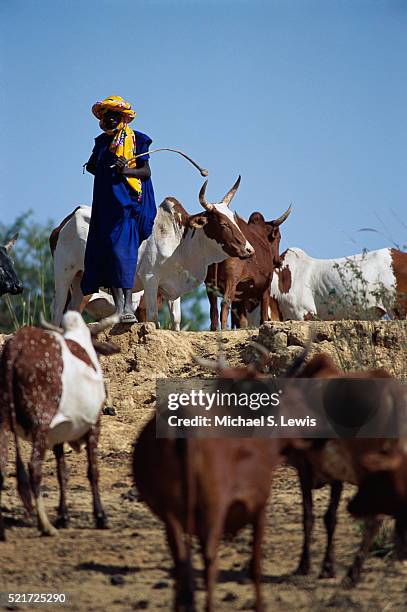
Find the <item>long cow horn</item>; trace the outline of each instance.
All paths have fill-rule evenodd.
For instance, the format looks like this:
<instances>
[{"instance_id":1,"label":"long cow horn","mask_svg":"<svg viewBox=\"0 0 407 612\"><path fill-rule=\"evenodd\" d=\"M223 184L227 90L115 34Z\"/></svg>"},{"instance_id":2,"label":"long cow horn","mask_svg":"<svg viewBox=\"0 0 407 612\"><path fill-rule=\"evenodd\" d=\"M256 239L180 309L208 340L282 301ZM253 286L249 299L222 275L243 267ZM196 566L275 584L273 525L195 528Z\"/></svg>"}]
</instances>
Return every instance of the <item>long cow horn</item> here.
<instances>
[{"instance_id":1,"label":"long cow horn","mask_svg":"<svg viewBox=\"0 0 407 612\"><path fill-rule=\"evenodd\" d=\"M226 205L229 206L239 187L241 179L241 177L239 174L238 178L233 186L227 193L222 200L221 203Z\"/></svg>"},{"instance_id":2,"label":"long cow horn","mask_svg":"<svg viewBox=\"0 0 407 612\"><path fill-rule=\"evenodd\" d=\"M56 333L63 334L64 330L60 327L56 326L52 324L47 321L46 320L42 312L40 314L40 327L48 331L58 332Z\"/></svg>"},{"instance_id":3,"label":"long cow horn","mask_svg":"<svg viewBox=\"0 0 407 612\"><path fill-rule=\"evenodd\" d=\"M284 213L278 218L274 220L270 221L270 224L276 227L280 226L288 217L290 214L292 210L292 205L291 203L288 209L287 209L285 213Z\"/></svg>"},{"instance_id":4,"label":"long cow horn","mask_svg":"<svg viewBox=\"0 0 407 612\"><path fill-rule=\"evenodd\" d=\"M213 210L214 206L214 205L208 202L207 201L205 195L205 194L208 181L207 179L202 186L199 193L199 201L202 206L205 210L209 211Z\"/></svg>"},{"instance_id":5,"label":"long cow horn","mask_svg":"<svg viewBox=\"0 0 407 612\"><path fill-rule=\"evenodd\" d=\"M105 318L98 322L91 325L89 328L92 336L97 336L101 332L108 328L120 322L120 316L116 313Z\"/></svg>"}]
</instances>

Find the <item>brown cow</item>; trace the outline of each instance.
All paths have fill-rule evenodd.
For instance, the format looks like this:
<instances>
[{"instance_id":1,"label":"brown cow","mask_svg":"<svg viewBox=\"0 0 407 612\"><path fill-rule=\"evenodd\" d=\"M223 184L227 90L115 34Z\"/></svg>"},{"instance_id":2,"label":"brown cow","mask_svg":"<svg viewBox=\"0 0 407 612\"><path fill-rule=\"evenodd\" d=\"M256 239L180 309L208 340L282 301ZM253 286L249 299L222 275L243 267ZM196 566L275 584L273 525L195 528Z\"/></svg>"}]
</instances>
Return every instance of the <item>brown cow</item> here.
<instances>
[{"instance_id":1,"label":"brown cow","mask_svg":"<svg viewBox=\"0 0 407 612\"><path fill-rule=\"evenodd\" d=\"M218 314L217 299L219 295L223 296L221 308L221 328L226 330L229 310L232 303L232 326L243 327L247 326L246 310L252 309L260 303L261 323L268 320L269 314L270 288L274 267L279 265L279 245L281 237L279 227L287 218L291 211L291 207L278 219L266 222L262 214L258 212L252 213L248 222L237 216L237 222L241 231L247 238L254 248L255 252L251 259L244 260L229 258L220 263L209 265L205 281L210 307L211 330L218 330Z\"/></svg>"},{"instance_id":2,"label":"brown cow","mask_svg":"<svg viewBox=\"0 0 407 612\"><path fill-rule=\"evenodd\" d=\"M66 474L63 450L63 442L67 442L78 452L82 443L86 444L88 459L88 477L92 488L95 524L99 528L107 527L107 519L101 504L98 487L97 446L100 429L100 413L105 397L105 391L102 372L96 353L109 354L119 350L115 345L96 341L96 334L117 321L117 317L112 317L93 326L92 335L79 313L69 311L63 316L62 329L47 325L51 332L32 327L21 328L6 343L0 359L0 380L2 392L0 396L0 494L3 487L4 471L7 460L6 430L11 430L15 441L18 491L26 509L30 511L32 507L31 494L34 494L39 529L45 535L56 535L56 531L49 521L45 510L41 493L42 464L47 448L52 448L56 457L60 496L57 523L57 527L65 527L68 521L68 514L65 498ZM32 442L32 450L29 471L29 481L20 455L18 435ZM0 511L0 541L5 539L4 526Z\"/></svg>"},{"instance_id":3,"label":"brown cow","mask_svg":"<svg viewBox=\"0 0 407 612\"><path fill-rule=\"evenodd\" d=\"M253 540L251 570L256 592L256 610L262 610L261 589L261 546L264 528L266 504L269 496L273 472L282 460L281 451L288 441L268 438L180 439L156 438L154 416L143 429L135 444L133 460L133 470L135 483L143 499L154 513L163 521L175 568L175 610L185 612L194 610L194 588L190 554L190 538L194 535L198 537L205 566L205 579L207 595L206 611L213 611L213 592L217 575L217 549L223 535L234 535L246 525L253 525ZM245 378L257 378L260 374L252 365L245 368L229 368L220 364L216 369L219 377L237 380Z\"/></svg>"},{"instance_id":4,"label":"brown cow","mask_svg":"<svg viewBox=\"0 0 407 612\"><path fill-rule=\"evenodd\" d=\"M331 495L329 505L324 517L325 526L327 531L327 545L320 574L321 578L335 576L334 537L337 510L344 482L356 485L362 490L367 476L373 482L366 464L370 454L385 454L398 448L399 440L374 439L340 438L328 440L314 440L307 449L289 448L286 453L289 460L298 470L303 498L303 511L304 539L302 555L296 573L301 574L308 574L310 567L310 540L314 520L313 516L312 489L331 484ZM344 373L337 368L329 356L322 354L314 357L300 373L301 378L339 379L350 382L355 379L371 379L371 397L356 398L352 402L352 408L362 412L371 409L372 402L380 407L380 418L384 428L389 419L394 419L394 406L405 408L407 395L398 382L382 369ZM402 521L400 505L392 513L379 498L375 507L355 507L354 513L367 519L361 546L348 572L345 582L346 586L354 586L359 579L362 566L372 540L380 524L379 513L387 513L395 516L400 531L407 521ZM343 413L347 406L352 393L356 393L349 384L344 387L337 385L333 379L330 389L330 406ZM397 491L392 487L392 495L399 499ZM380 386L375 384L376 379L381 379ZM405 501L402 506L405 513L407 509ZM346 391L345 402L342 394Z\"/></svg>"}]
</instances>

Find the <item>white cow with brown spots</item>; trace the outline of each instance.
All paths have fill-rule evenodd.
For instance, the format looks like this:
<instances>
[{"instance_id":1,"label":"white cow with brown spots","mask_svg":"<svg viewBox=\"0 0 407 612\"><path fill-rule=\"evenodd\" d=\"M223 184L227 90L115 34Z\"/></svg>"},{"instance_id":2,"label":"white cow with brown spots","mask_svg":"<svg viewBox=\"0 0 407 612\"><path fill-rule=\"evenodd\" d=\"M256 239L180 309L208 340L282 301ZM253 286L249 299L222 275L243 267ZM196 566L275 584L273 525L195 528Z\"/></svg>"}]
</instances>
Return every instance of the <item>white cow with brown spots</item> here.
<instances>
[{"instance_id":1,"label":"white cow with brown spots","mask_svg":"<svg viewBox=\"0 0 407 612\"><path fill-rule=\"evenodd\" d=\"M88 477L92 487L95 523L98 528L107 527L107 520L100 500L98 488L97 447L100 428L100 415L105 399L105 389L103 376L97 353L108 354L119 351L114 345L96 341L97 333L116 322L116 318L108 319L98 324L90 331L78 312L69 311L63 316L62 329L47 325L52 332L30 326L22 328L6 342L0 361L0 379L2 392L0 396L0 435L3 449L0 461L0 494L2 489L7 455L4 438L8 429L14 434L16 449L17 482L20 496L28 511L32 508L31 493L34 497L39 529L45 535L55 535L56 531L49 521L45 510L41 493L42 463L47 449L53 449L57 462L58 479L60 487L60 501L56 525L64 528L69 520L65 497L66 474L62 444L66 442L79 452L82 443L86 444L88 459ZM18 436L31 441L32 449L28 480L19 450ZM0 539L4 539L4 527L0 512Z\"/></svg>"},{"instance_id":2,"label":"white cow with brown spots","mask_svg":"<svg viewBox=\"0 0 407 612\"><path fill-rule=\"evenodd\" d=\"M387 248L336 259L314 259L298 248L289 248L281 257L281 267L275 272L271 287L271 296L276 299L282 320L304 320L315 317L325 320L360 318L361 313L378 318L386 314L393 318L404 318L407 313L407 254L392 248Z\"/></svg>"},{"instance_id":3,"label":"white cow with brown spots","mask_svg":"<svg viewBox=\"0 0 407 612\"><path fill-rule=\"evenodd\" d=\"M404 319L407 314L407 253L391 248L387 248L336 259L316 259L309 256L301 248L289 248L280 256L280 268L275 268L271 285L271 306L270 319L275 320L309 320L315 318L326 320L380 318L386 315L391 318ZM260 316L258 307L248 315L249 325L259 326Z\"/></svg>"}]
</instances>

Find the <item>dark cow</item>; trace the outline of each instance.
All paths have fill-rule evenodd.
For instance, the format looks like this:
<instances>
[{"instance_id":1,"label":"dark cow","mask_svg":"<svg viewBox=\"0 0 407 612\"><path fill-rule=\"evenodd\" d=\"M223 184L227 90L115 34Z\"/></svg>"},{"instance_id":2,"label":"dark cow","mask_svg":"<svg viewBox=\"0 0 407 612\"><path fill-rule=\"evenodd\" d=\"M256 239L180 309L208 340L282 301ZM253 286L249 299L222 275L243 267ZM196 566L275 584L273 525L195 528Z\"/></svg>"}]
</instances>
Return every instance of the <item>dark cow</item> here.
<instances>
[{"instance_id":1,"label":"dark cow","mask_svg":"<svg viewBox=\"0 0 407 612\"><path fill-rule=\"evenodd\" d=\"M236 220L240 229L254 248L255 252L251 259L241 260L233 257L209 266L205 281L210 307L211 330L218 330L218 314L217 299L219 295L223 296L221 308L221 328L226 330L229 310L232 303L232 327L247 327L246 312L260 304L261 323L269 319L270 288L274 267L280 265L279 252L279 247L281 236L279 227L287 218L291 211L291 207L278 219L266 222L262 214L258 212L252 213L248 222L237 216Z\"/></svg>"},{"instance_id":2,"label":"dark cow","mask_svg":"<svg viewBox=\"0 0 407 612\"><path fill-rule=\"evenodd\" d=\"M402 440L339 438L327 440L313 440L306 449L290 448L286 452L288 459L298 470L303 498L304 541L302 554L296 574L308 574L310 567L310 541L314 519L313 514L312 490L330 483L331 489L330 503L324 517L324 521L327 533L327 545L320 574L320 578L335 577L334 535L337 510L344 482L359 486L359 497L369 496L369 492L363 493L366 487L380 486L380 478L374 479L368 467L369 456L384 456L397 452ZM314 357L300 373L301 378L333 379L330 388L330 407L343 414L351 403L353 410L357 409L359 414L363 414L372 408L372 396L375 406L380 406L380 416L383 427L393 418L396 409L407 405L407 393L397 381L383 369L342 373L327 355L322 354ZM406 473L399 468L396 476L389 474L387 480L387 496L377 497L375 505L358 502L351 503L350 509L354 514L366 519L366 524L360 549L348 572L345 582L346 586L354 586L359 579L362 566L372 540L381 522L378 514L389 514L395 517L401 533L407 526L407 504ZM355 380L371 380L369 397L356 396L357 388L350 385ZM393 479L401 479L404 484L397 487ZM390 509L388 499L392 499L394 507ZM377 379L381 380L380 386L374 386ZM341 385L335 384L335 379L340 379ZM403 491L404 501L399 501Z\"/></svg>"},{"instance_id":3,"label":"dark cow","mask_svg":"<svg viewBox=\"0 0 407 612\"><path fill-rule=\"evenodd\" d=\"M4 246L0 246L0 296L8 293L13 295L22 293L23 289L23 286L16 273L13 267L13 263L9 255L19 235L15 234Z\"/></svg>"},{"instance_id":4,"label":"dark cow","mask_svg":"<svg viewBox=\"0 0 407 612\"><path fill-rule=\"evenodd\" d=\"M190 540L193 535L198 536L204 561L207 598L206 610L213 611L213 593L217 575L217 549L223 535L233 535L246 525L253 525L253 540L251 570L256 592L256 610L262 610L261 589L261 548L265 519L265 510L270 491L273 471L280 464L282 457L280 452L288 441L267 438L181 439L156 438L155 421L154 416L144 428L135 443L133 465L135 483L143 499L154 513L163 521L175 568L175 610L185 612L194 610L194 588L190 554ZM216 368L218 377L234 379L255 378L259 376L257 369L252 366L245 368L228 368L225 364Z\"/></svg>"},{"instance_id":5,"label":"dark cow","mask_svg":"<svg viewBox=\"0 0 407 612\"><path fill-rule=\"evenodd\" d=\"M42 464L47 448L53 448L57 462L57 470L60 492L57 526L66 527L68 516L65 496L66 474L63 449L64 442L68 442L78 452L82 443L86 444L88 459L88 475L93 495L95 524L99 528L107 527L107 519L100 501L98 485L97 448L100 429L100 414L105 397L105 390L102 372L96 353L107 354L119 351L113 344L96 341L96 335L102 330L118 321L115 317L94 325L91 333L78 312L69 311L63 316L62 329L47 325L51 332L32 327L21 328L6 343L0 359L0 428L0 494L3 487L4 469L7 462L7 446L4 439L9 429L14 436L16 451L16 469L19 494L27 510L32 510L32 493L34 496L39 528L44 535L53 535L57 533L47 517L41 493ZM18 436L31 441L32 449L28 479L20 454ZM0 511L0 539L5 540L4 526Z\"/></svg>"}]
</instances>

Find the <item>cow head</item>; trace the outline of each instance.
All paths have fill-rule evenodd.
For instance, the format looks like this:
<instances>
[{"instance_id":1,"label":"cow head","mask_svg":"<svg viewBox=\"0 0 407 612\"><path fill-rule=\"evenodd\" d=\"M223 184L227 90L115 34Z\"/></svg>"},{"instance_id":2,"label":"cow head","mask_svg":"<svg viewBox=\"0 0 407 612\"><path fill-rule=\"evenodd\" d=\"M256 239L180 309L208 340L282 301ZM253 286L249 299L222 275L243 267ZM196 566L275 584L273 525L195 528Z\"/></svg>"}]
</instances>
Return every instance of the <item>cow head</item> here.
<instances>
[{"instance_id":1,"label":"cow head","mask_svg":"<svg viewBox=\"0 0 407 612\"><path fill-rule=\"evenodd\" d=\"M101 342L97 338L101 332L119 322L119 316L116 314L105 318L98 322L93 324L89 327L85 322L79 312L73 311L67 311L64 315L62 321L62 327L56 326L46 321L41 313L40 318L40 326L44 329L49 331L56 332L70 339L82 342L84 346L88 345L93 347L96 353L103 355L110 355L120 352L120 348L113 343L105 341Z\"/></svg>"},{"instance_id":2,"label":"cow head","mask_svg":"<svg viewBox=\"0 0 407 612\"><path fill-rule=\"evenodd\" d=\"M281 238L280 227L283 222L287 219L290 214L292 209L292 205L290 204L289 208L277 219L266 222L270 230L268 237L271 244L273 255L273 261L274 267L281 267L282 260L280 254L280 244Z\"/></svg>"},{"instance_id":3,"label":"cow head","mask_svg":"<svg viewBox=\"0 0 407 612\"><path fill-rule=\"evenodd\" d=\"M243 259L250 257L254 254L254 249L238 227L234 213L230 210L229 206L239 186L241 177L239 176L236 182L219 203L208 203L205 196L207 181L203 184L199 194L199 199L200 203L205 210L203 214L192 215L189 219L189 224L192 228L201 230L205 233L207 237L215 241L228 256Z\"/></svg>"},{"instance_id":4,"label":"cow head","mask_svg":"<svg viewBox=\"0 0 407 612\"><path fill-rule=\"evenodd\" d=\"M0 296L7 293L14 294L20 294L23 290L23 286L16 273L13 268L13 263L9 254L19 235L15 234L11 240L5 245L0 247Z\"/></svg>"},{"instance_id":5,"label":"cow head","mask_svg":"<svg viewBox=\"0 0 407 612\"><path fill-rule=\"evenodd\" d=\"M281 239L280 226L290 215L292 208L291 204L288 209L277 219L269 221L265 221L264 216L259 212L252 213L249 218L248 223L252 225L257 225L265 227L269 242L270 242L273 256L273 264L275 268L281 267L282 260L280 254L280 243Z\"/></svg>"}]
</instances>

